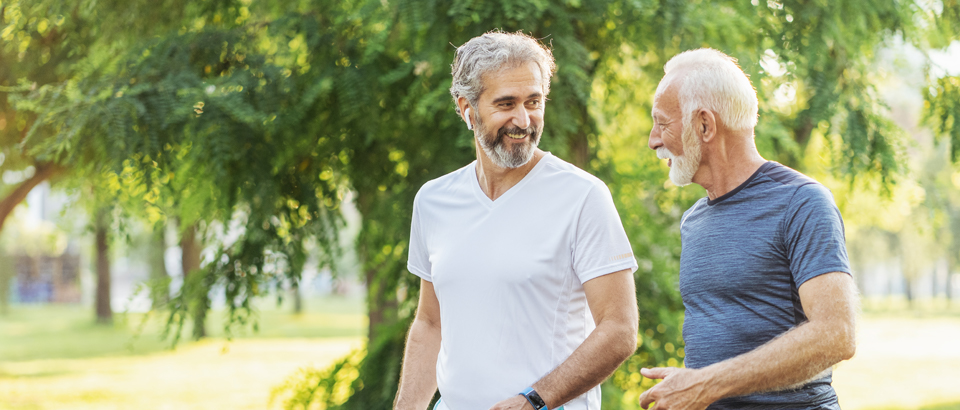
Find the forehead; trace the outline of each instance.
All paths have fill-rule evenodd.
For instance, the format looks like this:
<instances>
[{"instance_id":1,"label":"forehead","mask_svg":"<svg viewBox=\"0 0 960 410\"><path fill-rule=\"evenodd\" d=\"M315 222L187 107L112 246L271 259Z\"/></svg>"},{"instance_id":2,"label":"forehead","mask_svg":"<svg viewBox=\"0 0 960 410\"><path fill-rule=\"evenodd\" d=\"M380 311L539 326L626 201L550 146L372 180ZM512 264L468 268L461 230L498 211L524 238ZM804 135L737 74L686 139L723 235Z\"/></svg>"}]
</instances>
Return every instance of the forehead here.
<instances>
[{"instance_id":1,"label":"forehead","mask_svg":"<svg viewBox=\"0 0 960 410\"><path fill-rule=\"evenodd\" d=\"M654 114L658 113L671 114L675 111L680 111L679 92L680 82L676 80L680 77L672 71L671 73L664 77L658 86L654 97L653 108Z\"/></svg>"},{"instance_id":2,"label":"forehead","mask_svg":"<svg viewBox=\"0 0 960 410\"><path fill-rule=\"evenodd\" d=\"M541 71L538 65L534 62L527 62L516 66L507 66L498 70L487 73L482 76L482 81L484 86L484 90L480 97L481 100L486 100L497 99L510 96L517 98L525 98L529 95L543 92L543 80Z\"/></svg>"}]
</instances>

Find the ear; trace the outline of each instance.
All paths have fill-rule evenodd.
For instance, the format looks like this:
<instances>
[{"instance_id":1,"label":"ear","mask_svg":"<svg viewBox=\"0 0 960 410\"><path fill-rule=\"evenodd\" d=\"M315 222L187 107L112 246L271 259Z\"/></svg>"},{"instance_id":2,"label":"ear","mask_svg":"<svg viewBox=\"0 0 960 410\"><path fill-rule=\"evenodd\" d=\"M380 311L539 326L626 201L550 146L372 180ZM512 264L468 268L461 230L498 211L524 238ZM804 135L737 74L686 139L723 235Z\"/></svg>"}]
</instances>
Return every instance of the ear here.
<instances>
[{"instance_id":1,"label":"ear","mask_svg":"<svg viewBox=\"0 0 960 410\"><path fill-rule=\"evenodd\" d=\"M708 143L717 136L717 119L712 111L705 109L700 109L696 114L695 126L697 127L695 130L703 143Z\"/></svg>"},{"instance_id":2,"label":"ear","mask_svg":"<svg viewBox=\"0 0 960 410\"><path fill-rule=\"evenodd\" d=\"M458 113L459 113L464 121L467 125L468 130L473 130L472 118L471 115L473 110L470 109L470 105L465 97L459 97L457 100Z\"/></svg>"}]
</instances>

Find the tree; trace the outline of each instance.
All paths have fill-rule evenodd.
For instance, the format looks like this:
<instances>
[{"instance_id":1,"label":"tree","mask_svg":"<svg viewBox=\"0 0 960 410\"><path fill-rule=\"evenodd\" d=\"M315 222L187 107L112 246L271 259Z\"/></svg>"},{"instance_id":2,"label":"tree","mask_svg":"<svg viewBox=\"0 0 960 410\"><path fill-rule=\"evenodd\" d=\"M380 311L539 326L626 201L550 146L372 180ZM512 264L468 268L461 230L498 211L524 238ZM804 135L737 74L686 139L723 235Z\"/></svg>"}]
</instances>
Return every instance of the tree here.
<instances>
[{"instance_id":1,"label":"tree","mask_svg":"<svg viewBox=\"0 0 960 410\"><path fill-rule=\"evenodd\" d=\"M104 208L96 210L95 225L96 260L97 281L95 306L97 323L111 324L113 314L111 304L111 274L109 236L108 232L110 228L108 216L109 210Z\"/></svg>"},{"instance_id":2,"label":"tree","mask_svg":"<svg viewBox=\"0 0 960 410\"><path fill-rule=\"evenodd\" d=\"M664 186L667 170L643 146L652 95L668 57L686 49L710 45L738 58L758 90L762 105L758 141L762 154L800 169L813 141L826 142L828 161L842 178L875 180L888 187L902 171L900 132L886 118L870 80L873 51L898 35L927 48L929 39L957 35L942 28L956 6L950 1L939 14L908 2L848 1L808 4L804 2L538 1L460 2L449 5L433 0L316 0L308 3L222 1L186 6L152 30L135 30L128 36L94 36L96 48L61 79L24 88L13 96L16 110L32 120L20 140L26 154L74 171L98 163L123 180L117 191L131 213L151 214L156 221L178 219L184 232L195 223L216 251L189 274L182 291L171 299L170 324L180 327L191 314L200 319L210 290L217 282L226 288L231 323L248 323L251 299L272 285L299 278L306 240L315 238L323 250L322 263L331 264L337 251L338 205L345 191L354 190L363 225L356 244L367 291L370 326L366 355L341 373L332 372L329 379L354 392L341 408L388 408L394 397L404 336L415 307L418 282L404 267L413 195L422 183L466 164L474 157L471 137L453 112L446 69L457 45L490 29L523 30L552 45L559 66L548 105L543 147L602 177L610 185L642 268L636 276L641 313L642 346L614 376L603 400L615 407L629 406L649 381L639 384L639 367L682 361L681 309L675 278L680 250L677 218L703 191ZM124 12L91 7L90 18L130 14L152 19L153 3L134 1L113 5Z\"/></svg>"},{"instance_id":3,"label":"tree","mask_svg":"<svg viewBox=\"0 0 960 410\"><path fill-rule=\"evenodd\" d=\"M72 154L82 159L71 161L59 161L42 152L32 151L29 139L36 118L35 112L20 110L13 106L13 101L38 87L62 83L70 79L98 76L97 68L106 65L127 47L145 38L177 28L192 16L226 3L196 5L191 2L168 0L151 2L99 1L82 0L74 2L13 0L0 3L0 122L0 170L14 171L25 177L0 184L0 229L15 207L24 200L31 190L46 179L60 184L66 179L66 185L77 189L76 177L82 182L84 176L98 176L101 156L112 154L101 144ZM149 25L137 24L144 14L153 16Z\"/></svg>"}]
</instances>

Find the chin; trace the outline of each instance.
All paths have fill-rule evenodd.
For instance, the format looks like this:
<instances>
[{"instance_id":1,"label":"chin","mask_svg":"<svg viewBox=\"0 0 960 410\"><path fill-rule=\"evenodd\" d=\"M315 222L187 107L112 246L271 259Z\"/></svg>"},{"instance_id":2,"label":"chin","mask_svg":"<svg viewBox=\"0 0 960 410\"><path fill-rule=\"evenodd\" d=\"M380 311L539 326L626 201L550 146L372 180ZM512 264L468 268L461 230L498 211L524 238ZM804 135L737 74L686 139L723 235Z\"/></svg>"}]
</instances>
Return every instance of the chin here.
<instances>
[{"instance_id":1,"label":"chin","mask_svg":"<svg viewBox=\"0 0 960 410\"><path fill-rule=\"evenodd\" d=\"M682 187L691 184L697 169L687 170L684 162L675 158L672 162L672 165L669 172L669 178L673 184Z\"/></svg>"}]
</instances>

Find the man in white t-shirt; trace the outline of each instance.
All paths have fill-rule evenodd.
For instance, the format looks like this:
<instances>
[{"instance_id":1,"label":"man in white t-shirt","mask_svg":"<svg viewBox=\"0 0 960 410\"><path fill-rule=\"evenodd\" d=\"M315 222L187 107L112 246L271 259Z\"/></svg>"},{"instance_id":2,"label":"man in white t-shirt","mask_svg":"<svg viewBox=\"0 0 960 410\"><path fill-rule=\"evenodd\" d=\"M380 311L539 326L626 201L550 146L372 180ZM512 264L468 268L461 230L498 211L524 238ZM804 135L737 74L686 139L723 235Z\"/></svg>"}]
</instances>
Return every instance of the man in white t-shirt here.
<instances>
[{"instance_id":1,"label":"man in white t-shirt","mask_svg":"<svg viewBox=\"0 0 960 410\"><path fill-rule=\"evenodd\" d=\"M551 52L530 36L493 31L473 39L457 49L451 90L458 112L475 136L478 160L458 170L424 184L415 199L407 268L422 279L418 309L408 337L395 409L426 409L438 387L442 398L434 407L440 410L537 409L600 410L600 383L635 351L638 319L633 277L637 265L608 188L599 179L537 148L543 129L544 104L555 66Z\"/></svg>"}]
</instances>

